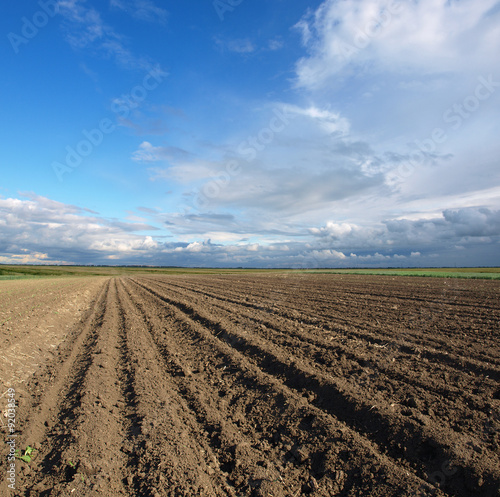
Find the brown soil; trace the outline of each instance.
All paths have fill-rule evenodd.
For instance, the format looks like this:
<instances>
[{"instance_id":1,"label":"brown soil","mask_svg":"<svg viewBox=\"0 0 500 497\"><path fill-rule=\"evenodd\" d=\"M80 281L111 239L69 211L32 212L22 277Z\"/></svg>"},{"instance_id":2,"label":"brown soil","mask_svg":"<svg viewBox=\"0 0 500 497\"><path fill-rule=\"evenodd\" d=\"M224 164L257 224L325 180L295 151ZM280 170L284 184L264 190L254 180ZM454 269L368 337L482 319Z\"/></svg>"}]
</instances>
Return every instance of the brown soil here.
<instances>
[{"instance_id":1,"label":"brown soil","mask_svg":"<svg viewBox=\"0 0 500 497\"><path fill-rule=\"evenodd\" d=\"M499 352L500 282L349 275L281 275L179 276L67 280L67 287L58 286L50 299L41 282L30 283L29 292L9 295L0 312L41 304L41 309L67 309L71 301L82 315L39 314L38 331L33 328L34 316L7 331L6 324L0 327L0 344L10 347L20 343L44 356L28 383L20 373L2 382L16 387L18 447L34 446L37 450L30 465L17 460L16 491L6 488L6 457L1 457L0 495L53 496L317 496L500 496L499 428L500 424L500 356ZM50 327L53 347L46 347Z\"/></svg>"},{"instance_id":2,"label":"brown soil","mask_svg":"<svg viewBox=\"0 0 500 497\"><path fill-rule=\"evenodd\" d=\"M106 278L60 278L54 279L4 281L0 283L0 397L4 394L7 386L19 385L32 376L37 369L57 353L57 348L78 320L93 303L97 290L104 285Z\"/></svg>"}]
</instances>

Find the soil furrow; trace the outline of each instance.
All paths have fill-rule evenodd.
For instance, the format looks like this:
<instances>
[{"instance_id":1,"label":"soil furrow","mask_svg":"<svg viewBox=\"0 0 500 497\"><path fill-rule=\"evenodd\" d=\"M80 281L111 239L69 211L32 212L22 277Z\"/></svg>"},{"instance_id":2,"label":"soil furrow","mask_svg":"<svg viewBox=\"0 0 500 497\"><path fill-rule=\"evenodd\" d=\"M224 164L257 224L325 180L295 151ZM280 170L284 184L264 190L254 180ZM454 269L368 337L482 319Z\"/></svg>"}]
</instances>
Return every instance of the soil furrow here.
<instances>
[{"instance_id":1,"label":"soil furrow","mask_svg":"<svg viewBox=\"0 0 500 497\"><path fill-rule=\"evenodd\" d=\"M181 310L182 314L178 314L180 310L176 304L183 307L183 303L172 301L148 288L143 286L144 291L149 292L153 299L162 301L166 307L171 309L171 313L186 324L201 341L197 345L207 344L210 349L209 357L216 357L222 353L224 358L221 364L222 368L229 368L231 381L236 383L224 390L231 392L237 389L237 372L241 371L246 372L242 380L246 386L245 396L249 397L248 388L257 388L253 385L256 380L257 385L264 383L266 386L264 391L270 396L266 403L279 405L284 403L283 398L290 399L285 405L294 401L300 406L301 416L294 412L282 417L273 416L275 427L277 421L284 423L287 417L305 419L315 419L317 428L321 427L320 431L324 434L332 434L332 426L335 432L341 431L346 438L350 440L351 451L361 451L368 467L373 465L385 467L388 474L398 475L404 481L410 478L423 484L422 480L410 476L410 469L406 464L401 468L396 469L395 463L384 454L377 450L373 444L365 439L356 431L352 432L342 423L321 408L314 405L303 397L303 392L296 391L295 385L291 390L286 384L288 379L272 371L264 373L250 358L236 350L234 341L228 340L214 336L214 332L225 332L216 323L196 320L196 316L186 314ZM267 424L261 418L258 423L260 429ZM402 490L405 486L397 486L400 495L406 494ZM297 432L295 428L284 430L292 433ZM357 486L355 481L351 480L349 485ZM301 437L308 438L309 434L302 433ZM249 383L249 373L253 383ZM393 495L386 490L386 495ZM137 285L141 285L137 281L133 281ZM280 397L273 399L273 395ZM249 406L250 411L247 416L251 413L251 406ZM373 462L374 457L378 462Z\"/></svg>"},{"instance_id":2,"label":"soil furrow","mask_svg":"<svg viewBox=\"0 0 500 497\"><path fill-rule=\"evenodd\" d=\"M19 441L21 446L35 446L38 452L33 474L26 468L26 495L46 495L45 490L52 485L52 479L46 476L55 473L70 478L72 471L62 467L62 455L70 445L72 440L71 429L75 418L74 411L80 405L82 396L82 384L90 366L92 350L96 347L97 339L96 329L103 321L110 284L108 280L102 290L90 314L68 343L63 344L61 348L61 357L45 371L41 372L42 378L32 380L35 387L41 382L45 390L32 400L30 404L23 403L20 409L20 418L26 420ZM43 376L48 376L50 382L48 386L43 384Z\"/></svg>"},{"instance_id":3,"label":"soil furrow","mask_svg":"<svg viewBox=\"0 0 500 497\"><path fill-rule=\"evenodd\" d=\"M219 316L214 320L208 315L199 311L199 306L193 307L184 300L180 302L160 294L149 288L150 292L168 304L176 307L192 319L200 323L217 337L247 356L263 370L270 374L283 378L285 384L298 391L304 390L311 391L320 399L318 406L342 421L352 428L365 434L374 442L382 447L395 459L407 460L415 471L422 477L440 462L451 460L458 470L453 485L448 485L447 491L452 495L471 495L456 482L461 478L468 481L476 473L477 457L462 459L463 447L469 441L468 437L463 438L457 434L447 443L443 432L435 425L431 431L417 419L413 419L407 416L395 416L392 411L379 403L371 404L374 400L367 401L361 398L362 393L353 392L352 384L327 377L311 368L309 364L301 364L273 345L269 341L257 340L245 330L240 330L226 322ZM491 482L489 486L490 492L499 484L494 475L497 462L495 456L490 464L482 468ZM400 446L394 441L406 439L406 446Z\"/></svg>"},{"instance_id":4,"label":"soil furrow","mask_svg":"<svg viewBox=\"0 0 500 497\"><path fill-rule=\"evenodd\" d=\"M235 445L239 440L233 436L240 430L221 414L220 409L214 409L213 405L221 401L221 396L211 390L200 394L198 387L193 381L193 370L194 358L190 355L194 352L186 347L186 338L182 337L183 346L179 349L179 343L173 336L178 334L172 330L169 321L156 319L151 311L135 293L130 291L127 284L125 289L134 305L141 314L143 322L147 327L155 348L162 359L165 376L170 379L169 391L177 394L174 398L184 406L184 417L189 417L186 410L193 418L184 423L188 426L193 426L192 433L183 440L183 446L191 439L198 439L200 450L204 455L209 464L205 468L205 474L213 475L216 468L224 478L224 468L228 461L227 455L221 451L221 445ZM233 482L226 477L226 495L236 495L233 489ZM245 442L248 446L256 440L250 439ZM204 361L208 358L204 356L200 359ZM194 370L194 374L199 374L199 370ZM215 495L207 491L206 495Z\"/></svg>"},{"instance_id":5,"label":"soil furrow","mask_svg":"<svg viewBox=\"0 0 500 497\"><path fill-rule=\"evenodd\" d=\"M469 417L477 415L473 412L479 410L481 414L490 408L484 400L484 394L495 389L496 384L491 378L461 375L458 384L450 384L440 377L430 378L425 374L430 367L429 362L420 358L420 353L410 350L411 354L404 354L405 347L400 347L393 343L385 342L383 357L376 347L353 347L351 341L345 343L344 336L327 331L319 338L316 329L297 331L297 326L287 326L282 322L278 324L269 320L267 316L259 317L249 314L236 307L198 300L188 293L182 292L177 284L173 292L183 299L187 299L195 306L203 305L210 308L210 312L219 315L224 310L224 316L232 322L234 326L252 328L253 333L282 347L289 350L291 354L313 362L315 367L324 373L338 377L356 377L356 382L370 382L371 391L386 392L387 404L403 403L403 408L408 399L428 396L429 392L434 392L434 399L440 401L440 416L436 418L438 422L444 411L455 411L457 399L462 398L466 408L458 410L454 426L457 431L461 431L460 425L467 424ZM423 413L427 416L434 415L429 411L432 401L428 401ZM481 427L474 437L481 439L485 432ZM480 393L474 395L479 381ZM397 370L393 365L396 360L398 364Z\"/></svg>"},{"instance_id":6,"label":"soil furrow","mask_svg":"<svg viewBox=\"0 0 500 497\"><path fill-rule=\"evenodd\" d=\"M233 495L230 488L221 476L216 474L213 466L216 462L208 443L203 437L204 427L198 423L195 416L184 401L179 391L179 386L175 379L180 373L178 368L171 369L165 361L150 332L148 317L142 313L140 304L134 300L126 287L120 281L119 288L120 299L124 307L127 333L128 365L134 372L133 388L137 412L139 417L133 438L126 449L131 455L131 465L136 468L135 474L130 474L129 479L133 480L137 495L153 495L160 490L162 495ZM158 468L162 472L158 476ZM150 476L152 468L154 474Z\"/></svg>"},{"instance_id":7,"label":"soil furrow","mask_svg":"<svg viewBox=\"0 0 500 497\"><path fill-rule=\"evenodd\" d=\"M240 325L246 320L260 325L255 332L284 346L293 347L315 361L320 368L325 364L343 357L348 360L357 363L357 367L363 369L368 367L374 369L373 374L387 376L398 382L401 386L406 383L413 387L419 386L427 391L433 391L446 399L465 395L467 404L472 403L480 408L484 408L484 402L467 393L463 383L467 380L471 383L476 382L476 376L462 376L460 385L456 387L438 379L434 378L424 382L420 381L419 376L428 366L429 357L425 351L399 340L384 340L377 337L371 342L364 340L361 348L352 349L352 337L349 331L340 333L331 326L321 328L315 325L304 330L305 325L297 320L286 317L282 323L270 319L268 312L251 313L241 309L242 302L234 301L237 307L221 303L195 299L196 303L215 307L212 312L224 312L227 318ZM500 371L481 368L481 381L494 383L495 378L500 375ZM412 372L411 377L396 371L390 365L397 359L400 367L405 363ZM181 290L182 286L176 285L173 291L185 298L192 299L196 298L191 294ZM377 346L384 348L387 352L381 360ZM463 364L462 370L469 373L470 369ZM155 282L159 286L165 289L165 285ZM416 355L420 361L415 361ZM197 294L204 293L198 290ZM445 355L448 361L450 356ZM422 355L425 362L421 361Z\"/></svg>"},{"instance_id":8,"label":"soil furrow","mask_svg":"<svg viewBox=\"0 0 500 497\"><path fill-rule=\"evenodd\" d=\"M265 314L278 315L284 319L329 329L333 327L337 330L341 330L343 326L348 326L351 333L355 333L358 339L369 342L384 340L394 340L395 330L386 331L382 326L388 305L383 305L381 314L371 320L361 319L354 316L356 305L355 301L349 301L349 306L345 308L345 312L338 310L333 315L331 310L335 308L333 299L329 301L328 312L316 313L310 306L310 302L308 298L309 307L301 313L297 312L303 308L303 299L296 302L293 306L284 304L290 299L281 298L278 305L275 300L271 300L266 306L266 300L255 297L251 300L259 301L258 305L247 301L244 293L240 300L233 298L228 298L227 294L209 293L205 290L188 286L189 290L203 295L251 309L264 315L264 325L266 320ZM422 351L429 360L444 361L461 370L465 368L475 371L479 374L487 375L500 381L500 362L495 354L488 355L488 349L482 350L480 355L471 355L471 349L464 346L459 349L455 348L454 353L450 356L450 338L442 339L429 335L426 339L425 343L427 350ZM417 328L418 335L410 328L405 327L405 342L417 347L422 345L421 337L422 327ZM427 326L443 311L438 309L427 310L424 322ZM391 308L397 299L391 298ZM453 321L457 318L455 310L453 310ZM173 283L174 287L187 288ZM434 350L429 350L429 345L433 345ZM343 295L342 300L346 300L346 295ZM404 342L399 343L404 347ZM485 365L485 359L489 363ZM497 366L493 369L491 365ZM456 330L451 333L456 334ZM377 322L380 318L381 322Z\"/></svg>"},{"instance_id":9,"label":"soil furrow","mask_svg":"<svg viewBox=\"0 0 500 497\"><path fill-rule=\"evenodd\" d=\"M58 421L57 436L52 442L53 450L50 458L46 456L44 463L54 476L46 495L72 495L75 491L82 495L98 495L106 491L107 495L120 496L131 495L123 482L124 455L120 450L126 435L122 419L122 412L118 406L122 393L118 371L118 366L120 355L118 339L119 327L119 312L116 297L116 283L114 280L110 285L101 319L93 323L93 342L84 345L85 355L85 365L73 387L74 393L67 397L68 402ZM60 443L61 439L65 440L64 444Z\"/></svg>"},{"instance_id":10,"label":"soil furrow","mask_svg":"<svg viewBox=\"0 0 500 497\"><path fill-rule=\"evenodd\" d=\"M5 457L0 460L0 496L105 496L302 497L384 497L500 497L500 415L499 282L295 273L157 275L148 271L142 276L45 281L7 284L0 289L0 343L5 361L0 370L13 375L4 384L16 383L16 448L36 447L32 461L16 461L16 491L7 490Z\"/></svg>"}]
</instances>

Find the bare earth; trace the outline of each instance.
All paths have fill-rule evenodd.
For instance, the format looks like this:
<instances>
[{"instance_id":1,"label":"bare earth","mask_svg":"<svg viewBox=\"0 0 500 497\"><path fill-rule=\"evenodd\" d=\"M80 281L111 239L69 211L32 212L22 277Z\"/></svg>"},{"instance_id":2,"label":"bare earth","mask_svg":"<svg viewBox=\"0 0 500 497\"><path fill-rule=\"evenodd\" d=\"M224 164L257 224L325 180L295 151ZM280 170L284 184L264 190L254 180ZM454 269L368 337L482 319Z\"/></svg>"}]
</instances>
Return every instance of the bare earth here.
<instances>
[{"instance_id":1,"label":"bare earth","mask_svg":"<svg viewBox=\"0 0 500 497\"><path fill-rule=\"evenodd\" d=\"M220 276L191 275L111 278L75 278L0 283L1 409L7 408L6 388L16 388L17 448L36 447L32 462L16 461L16 490L7 488L7 444L2 450L0 469L0 495L33 496L334 496L500 496L499 428L500 424L500 282L350 275L238 275ZM2 431L8 437L4 417Z\"/></svg>"}]
</instances>

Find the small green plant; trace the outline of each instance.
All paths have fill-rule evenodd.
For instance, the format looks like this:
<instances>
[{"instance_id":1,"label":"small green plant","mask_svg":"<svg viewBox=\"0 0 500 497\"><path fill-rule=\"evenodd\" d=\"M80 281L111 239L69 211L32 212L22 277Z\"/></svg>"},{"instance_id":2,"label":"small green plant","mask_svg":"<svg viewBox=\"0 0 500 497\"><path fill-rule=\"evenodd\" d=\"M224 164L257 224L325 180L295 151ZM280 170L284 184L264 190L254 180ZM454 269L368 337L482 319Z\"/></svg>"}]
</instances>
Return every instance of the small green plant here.
<instances>
[{"instance_id":1,"label":"small green plant","mask_svg":"<svg viewBox=\"0 0 500 497\"><path fill-rule=\"evenodd\" d=\"M72 461L68 461L68 464L72 467L75 472L75 474L79 475L81 480L84 484L85 481L85 478L83 474L77 472L77 468L78 464L73 463Z\"/></svg>"},{"instance_id":2,"label":"small green plant","mask_svg":"<svg viewBox=\"0 0 500 497\"><path fill-rule=\"evenodd\" d=\"M16 449L15 453L15 457L27 463L30 463L32 459L32 455L35 450L33 447L29 446L27 446L27 448L23 451L18 450L20 449Z\"/></svg>"}]
</instances>

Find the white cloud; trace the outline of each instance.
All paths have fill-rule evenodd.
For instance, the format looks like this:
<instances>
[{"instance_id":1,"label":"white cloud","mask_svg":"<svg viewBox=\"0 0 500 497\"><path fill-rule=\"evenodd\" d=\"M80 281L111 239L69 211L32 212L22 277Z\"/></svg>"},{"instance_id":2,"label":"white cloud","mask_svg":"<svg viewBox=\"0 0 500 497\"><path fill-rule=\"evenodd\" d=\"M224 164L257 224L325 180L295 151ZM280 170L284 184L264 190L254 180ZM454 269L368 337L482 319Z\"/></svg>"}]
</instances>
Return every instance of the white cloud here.
<instances>
[{"instance_id":1,"label":"white cloud","mask_svg":"<svg viewBox=\"0 0 500 497\"><path fill-rule=\"evenodd\" d=\"M126 46L124 38L102 19L101 15L96 9L86 6L83 0L60 0L59 5L67 40L73 48L81 50L93 50L103 58L113 58L120 66L130 69L151 70L155 65L146 58L134 55Z\"/></svg>"},{"instance_id":2,"label":"white cloud","mask_svg":"<svg viewBox=\"0 0 500 497\"><path fill-rule=\"evenodd\" d=\"M498 21L499 13L489 14L498 0L484 0L480 2L473 0L450 1L440 0L421 0L412 2L377 0L326 0L316 11L305 16L296 26L301 33L304 45L310 53L297 62L297 84L310 89L319 88L350 66L361 66L365 73L382 71L423 74L430 73L463 72L464 68L473 73L488 68L496 56L496 48L500 43L500 25Z\"/></svg>"},{"instance_id":3,"label":"white cloud","mask_svg":"<svg viewBox=\"0 0 500 497\"><path fill-rule=\"evenodd\" d=\"M323 250L315 250L311 252L312 257L318 260L319 261L323 261L327 260L336 259L342 260L346 259L346 255L343 253L339 251L330 249L325 249Z\"/></svg>"},{"instance_id":4,"label":"white cloud","mask_svg":"<svg viewBox=\"0 0 500 497\"><path fill-rule=\"evenodd\" d=\"M146 251L158 248L158 243L153 240L151 236L147 236L143 238L135 237L129 237L115 236L115 238L94 240L89 246L89 250L93 250L101 252L112 252L115 257L119 258L119 253L124 253L125 255L140 251Z\"/></svg>"},{"instance_id":5,"label":"white cloud","mask_svg":"<svg viewBox=\"0 0 500 497\"><path fill-rule=\"evenodd\" d=\"M32 252L28 254L13 254L9 256L0 256L0 263L5 264L36 264L45 263L49 261L49 256L45 253ZM66 261L51 261L52 263L57 264L64 264Z\"/></svg>"},{"instance_id":6,"label":"white cloud","mask_svg":"<svg viewBox=\"0 0 500 497\"><path fill-rule=\"evenodd\" d=\"M139 162L156 162L172 160L176 158L187 157L190 155L188 152L177 147L172 147L168 146L164 147L160 146L153 146L150 142L144 141L139 145L139 149L132 154L132 160Z\"/></svg>"},{"instance_id":7,"label":"white cloud","mask_svg":"<svg viewBox=\"0 0 500 497\"><path fill-rule=\"evenodd\" d=\"M309 103L291 111L306 131L289 148L315 172L320 164L326 165L326 149L334 168L344 165L350 173L358 173L359 188L353 187L344 198L319 196L319 203L304 202L312 216L300 218L311 224L316 213L316 224L325 223L315 235L322 241L334 241L333 225L358 225L350 233L337 233L337 238L365 248L368 239L374 248L398 243L398 239L386 238L382 220L400 217L422 221L427 215L440 220L444 224L428 224L418 232L413 229L411 243L428 242L448 229L456 235L457 225L444 219L442 213L451 209L485 207L493 211L499 207L497 188L499 177L497 160L499 126L493 115L499 103L499 73L496 47L500 46L500 11L497 0L474 1L418 0L408 2L389 0L325 0L317 9L309 11L296 26L307 53L296 62L296 87ZM337 168L336 174L315 176L318 192L339 177ZM292 137L292 125L279 138ZM370 188L360 187L369 178L374 178ZM320 131L333 131L328 141ZM308 118L315 127L303 126ZM491 226L494 222L489 216L486 221ZM475 95L482 84L480 98ZM328 212L335 212L336 222Z\"/></svg>"},{"instance_id":8,"label":"white cloud","mask_svg":"<svg viewBox=\"0 0 500 497\"><path fill-rule=\"evenodd\" d=\"M248 39L242 39L240 40L233 40L227 43L227 47L230 51L238 53L250 53L254 52L256 48L254 44Z\"/></svg>"},{"instance_id":9,"label":"white cloud","mask_svg":"<svg viewBox=\"0 0 500 497\"><path fill-rule=\"evenodd\" d=\"M149 22L157 22L161 24L165 23L168 17L168 12L164 9L156 5L152 0L111 0L110 3L111 7L120 9L126 12L136 19Z\"/></svg>"},{"instance_id":10,"label":"white cloud","mask_svg":"<svg viewBox=\"0 0 500 497\"><path fill-rule=\"evenodd\" d=\"M482 208L447 210L438 218L410 220L404 219L390 220L375 227L330 221L323 226L302 230L297 228L286 237L270 230L267 235L258 229L253 233L241 233L218 231L208 228L215 223L238 223L231 215L190 215L176 221L198 223L198 233L185 234L186 241L162 242L164 231L143 223L128 223L106 219L79 207L64 204L32 194L28 199L0 198L0 263L84 263L101 264L111 261L122 264L146 263L160 265L287 267L329 267L365 265L374 266L414 264L421 265L469 265L473 264L491 265L496 260L500 238L500 212ZM151 215L156 220L163 215L155 210L143 211L147 215ZM143 230L150 230L152 234L140 235Z\"/></svg>"},{"instance_id":11,"label":"white cloud","mask_svg":"<svg viewBox=\"0 0 500 497\"><path fill-rule=\"evenodd\" d=\"M328 109L322 109L312 105L308 107L301 107L293 105L287 105L286 107L288 112L296 117L298 116L302 116L309 119L327 134L334 134L338 136L344 136L349 134L350 128L349 120L344 117L338 112L334 112Z\"/></svg>"},{"instance_id":12,"label":"white cloud","mask_svg":"<svg viewBox=\"0 0 500 497\"><path fill-rule=\"evenodd\" d=\"M210 241L206 242L199 242L197 241L195 242L190 243L186 246L177 247L173 250L176 252L184 252L195 253L206 252L210 251Z\"/></svg>"},{"instance_id":13,"label":"white cloud","mask_svg":"<svg viewBox=\"0 0 500 497\"><path fill-rule=\"evenodd\" d=\"M348 223L344 223L338 224L328 220L325 227L321 228L312 228L311 233L316 235L325 236L325 235L334 238L341 238L352 233L354 230L359 229L356 225Z\"/></svg>"},{"instance_id":14,"label":"white cloud","mask_svg":"<svg viewBox=\"0 0 500 497\"><path fill-rule=\"evenodd\" d=\"M338 112L326 107L275 104L262 124L252 135L242 135L234 140L234 146L218 146L219 159L206 160L194 156L190 158L165 154L164 149L148 142L143 142L133 156L135 160L152 162L168 158L168 168L156 167L150 170L153 179L171 181L189 185L192 189L185 196L186 208L197 209L203 206L208 210L217 209L243 209L256 216L256 211L279 212L280 217L300 214L305 215L317 209L333 208L332 203L357 196L361 193L384 187L383 164L366 143L349 138L350 122Z\"/></svg>"},{"instance_id":15,"label":"white cloud","mask_svg":"<svg viewBox=\"0 0 500 497\"><path fill-rule=\"evenodd\" d=\"M269 50L274 51L282 49L284 47L284 43L282 39L280 37L276 37L278 38L271 39L268 44Z\"/></svg>"},{"instance_id":16,"label":"white cloud","mask_svg":"<svg viewBox=\"0 0 500 497\"><path fill-rule=\"evenodd\" d=\"M216 38L215 42L221 51L227 51L239 54L249 54L255 52L257 48L255 44L248 38L225 40L221 38Z\"/></svg>"},{"instance_id":17,"label":"white cloud","mask_svg":"<svg viewBox=\"0 0 500 497\"><path fill-rule=\"evenodd\" d=\"M142 252L156 248L158 244L149 236L142 236L134 233L146 230L155 231L156 227L143 223L128 223L103 218L88 210L54 201L34 194L25 194L26 199L18 199L12 198L0 199L0 216L3 221L0 225L0 256L12 261L39 262L55 262L65 261L71 263L79 262L83 257L88 263L99 257L99 253L120 253L131 256L135 253Z\"/></svg>"}]
</instances>

